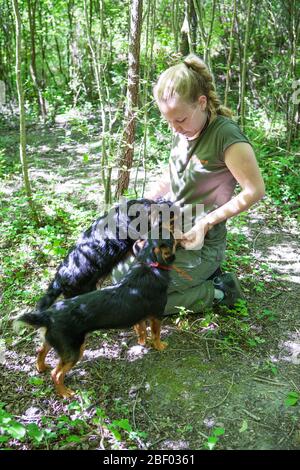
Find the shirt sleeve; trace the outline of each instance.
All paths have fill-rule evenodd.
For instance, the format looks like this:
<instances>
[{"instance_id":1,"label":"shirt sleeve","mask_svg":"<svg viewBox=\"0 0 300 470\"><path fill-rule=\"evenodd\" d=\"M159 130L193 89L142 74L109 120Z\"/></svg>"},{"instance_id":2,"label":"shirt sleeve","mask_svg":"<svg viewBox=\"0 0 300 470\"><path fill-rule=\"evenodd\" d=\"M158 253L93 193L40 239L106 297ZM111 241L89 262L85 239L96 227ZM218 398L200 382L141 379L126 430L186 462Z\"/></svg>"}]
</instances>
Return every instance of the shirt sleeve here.
<instances>
[{"instance_id":1,"label":"shirt sleeve","mask_svg":"<svg viewBox=\"0 0 300 470\"><path fill-rule=\"evenodd\" d=\"M232 121L227 121L222 127L219 132L220 132L219 139L220 137L221 157L224 162L224 153L228 147L235 143L244 142L252 145L248 138L245 136L236 123Z\"/></svg>"}]
</instances>

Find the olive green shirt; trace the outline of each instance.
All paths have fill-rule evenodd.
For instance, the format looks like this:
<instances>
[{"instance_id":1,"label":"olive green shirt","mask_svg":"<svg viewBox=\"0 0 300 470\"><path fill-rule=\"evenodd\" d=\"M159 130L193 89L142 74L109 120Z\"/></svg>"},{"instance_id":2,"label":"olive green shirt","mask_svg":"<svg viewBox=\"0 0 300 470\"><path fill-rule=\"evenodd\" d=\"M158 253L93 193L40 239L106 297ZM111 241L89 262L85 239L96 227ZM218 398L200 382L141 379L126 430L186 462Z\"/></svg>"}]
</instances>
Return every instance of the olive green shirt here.
<instances>
[{"instance_id":1,"label":"olive green shirt","mask_svg":"<svg viewBox=\"0 0 300 470\"><path fill-rule=\"evenodd\" d=\"M240 142L250 142L241 131L238 125L230 119L226 117L218 115L209 125L199 137L189 142L183 135L175 134L169 163L170 173L170 178L173 200L182 204L204 204L205 214L212 211L223 205L231 199L237 182L227 167L224 161L224 152L230 145Z\"/></svg>"}]
</instances>

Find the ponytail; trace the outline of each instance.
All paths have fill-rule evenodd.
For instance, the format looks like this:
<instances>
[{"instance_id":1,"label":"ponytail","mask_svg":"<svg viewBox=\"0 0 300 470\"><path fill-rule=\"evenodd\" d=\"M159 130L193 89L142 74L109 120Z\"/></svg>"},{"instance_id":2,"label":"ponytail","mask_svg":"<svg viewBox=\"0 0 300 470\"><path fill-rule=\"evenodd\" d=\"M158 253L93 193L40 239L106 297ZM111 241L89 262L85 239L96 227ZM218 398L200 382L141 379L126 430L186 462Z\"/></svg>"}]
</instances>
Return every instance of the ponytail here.
<instances>
[{"instance_id":1,"label":"ponytail","mask_svg":"<svg viewBox=\"0 0 300 470\"><path fill-rule=\"evenodd\" d=\"M188 103L195 103L200 95L205 95L207 99L207 109L212 114L221 115L232 118L232 113L230 109L222 105L218 97L213 80L213 76L206 65L199 57L194 54L189 54L182 63L171 67L161 74L154 88L154 97L157 102L166 102L175 96L179 96L184 101Z\"/></svg>"}]
</instances>

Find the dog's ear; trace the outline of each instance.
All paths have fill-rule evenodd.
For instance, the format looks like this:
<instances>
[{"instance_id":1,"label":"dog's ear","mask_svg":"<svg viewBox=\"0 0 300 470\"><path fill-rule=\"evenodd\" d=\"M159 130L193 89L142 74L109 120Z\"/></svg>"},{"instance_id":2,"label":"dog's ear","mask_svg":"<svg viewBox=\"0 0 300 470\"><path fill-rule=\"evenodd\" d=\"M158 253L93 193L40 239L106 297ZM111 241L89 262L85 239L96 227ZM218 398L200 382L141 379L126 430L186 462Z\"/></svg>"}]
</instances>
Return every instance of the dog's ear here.
<instances>
[{"instance_id":1,"label":"dog's ear","mask_svg":"<svg viewBox=\"0 0 300 470\"><path fill-rule=\"evenodd\" d=\"M156 257L156 260L161 264L169 265L173 263L175 259L174 250L175 252L175 245L173 237L170 238L172 239L158 240L156 242L156 246L153 251Z\"/></svg>"}]
</instances>

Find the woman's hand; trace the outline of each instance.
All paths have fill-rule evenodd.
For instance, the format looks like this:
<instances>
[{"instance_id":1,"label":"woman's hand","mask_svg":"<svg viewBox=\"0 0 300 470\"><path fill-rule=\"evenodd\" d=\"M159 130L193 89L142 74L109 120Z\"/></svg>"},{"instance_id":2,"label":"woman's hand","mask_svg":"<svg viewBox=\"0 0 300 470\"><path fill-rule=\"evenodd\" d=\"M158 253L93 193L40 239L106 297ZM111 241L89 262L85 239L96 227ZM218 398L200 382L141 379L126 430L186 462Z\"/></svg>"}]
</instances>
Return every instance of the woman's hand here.
<instances>
[{"instance_id":1,"label":"woman's hand","mask_svg":"<svg viewBox=\"0 0 300 470\"><path fill-rule=\"evenodd\" d=\"M197 222L192 229L183 235L181 241L181 245L187 250L200 250L204 243L204 239L206 234L211 227L205 216Z\"/></svg>"}]
</instances>

